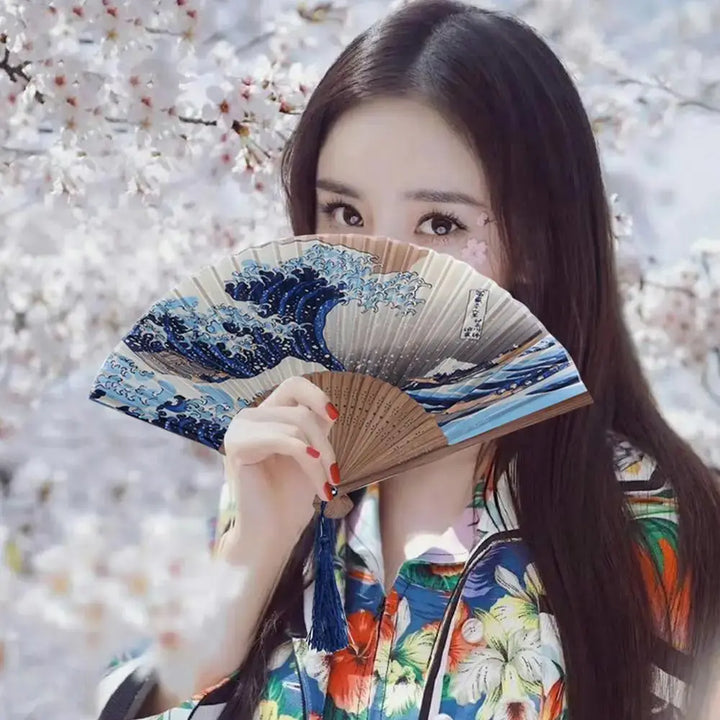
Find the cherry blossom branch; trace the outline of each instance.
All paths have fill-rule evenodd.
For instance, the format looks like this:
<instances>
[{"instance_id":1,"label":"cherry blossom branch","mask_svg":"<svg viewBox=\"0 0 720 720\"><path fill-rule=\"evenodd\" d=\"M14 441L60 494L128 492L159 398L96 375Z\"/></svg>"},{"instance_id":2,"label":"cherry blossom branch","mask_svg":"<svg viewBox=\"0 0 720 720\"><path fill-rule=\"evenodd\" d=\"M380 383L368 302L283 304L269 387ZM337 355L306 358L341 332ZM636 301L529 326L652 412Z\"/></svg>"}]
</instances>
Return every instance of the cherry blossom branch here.
<instances>
[{"instance_id":1,"label":"cherry blossom branch","mask_svg":"<svg viewBox=\"0 0 720 720\"><path fill-rule=\"evenodd\" d=\"M627 76L618 78L618 83L623 86L628 85L637 85L649 89L659 90L670 95L678 101L678 105L682 107L696 107L714 113L720 114L720 107L700 99L686 96L676 90L664 82L660 80L657 76L653 76L654 83L634 77Z\"/></svg>"},{"instance_id":2,"label":"cherry blossom branch","mask_svg":"<svg viewBox=\"0 0 720 720\"><path fill-rule=\"evenodd\" d=\"M715 357L717 367L720 369L720 347L713 347L707 355L706 361L703 366L701 377L701 384L709 396L720 405L720 394L711 386L709 378L710 368L710 362L708 361L711 356Z\"/></svg>"},{"instance_id":3,"label":"cherry blossom branch","mask_svg":"<svg viewBox=\"0 0 720 720\"><path fill-rule=\"evenodd\" d=\"M195 118L187 116L177 116L179 121L184 123L200 125L209 126L217 126L218 124L217 120L205 120L201 118Z\"/></svg>"},{"instance_id":4,"label":"cherry blossom branch","mask_svg":"<svg viewBox=\"0 0 720 720\"><path fill-rule=\"evenodd\" d=\"M28 61L21 62L16 65L11 65L9 61L10 55L10 51L5 47L3 59L0 62L0 70L4 70L12 82L17 82L19 77L29 83L30 77L25 73L25 68L32 63ZM4 44L7 40L7 36L3 35L0 38L0 43Z\"/></svg>"},{"instance_id":5,"label":"cherry blossom branch","mask_svg":"<svg viewBox=\"0 0 720 720\"><path fill-rule=\"evenodd\" d=\"M697 299L696 293L689 288L679 287L681 286L670 286L643 278L641 281L642 287L651 287L671 292L677 292L682 293L693 299Z\"/></svg>"},{"instance_id":6,"label":"cherry blossom branch","mask_svg":"<svg viewBox=\"0 0 720 720\"><path fill-rule=\"evenodd\" d=\"M4 70L13 83L18 82L18 77L29 84L31 78L25 73L25 68L31 64L30 61L21 62L16 65L11 65L9 61L10 53L6 47L3 58L0 62L0 70ZM39 104L44 104L45 99L42 93L35 91L34 98ZM0 35L0 43L7 43L7 35Z\"/></svg>"},{"instance_id":7,"label":"cherry blossom branch","mask_svg":"<svg viewBox=\"0 0 720 720\"><path fill-rule=\"evenodd\" d=\"M46 150L40 149L30 149L18 148L6 146L0 146L0 151L14 154L19 157L30 157L44 154Z\"/></svg>"},{"instance_id":8,"label":"cherry blossom branch","mask_svg":"<svg viewBox=\"0 0 720 720\"><path fill-rule=\"evenodd\" d=\"M707 367L705 367L702 372L701 377L701 384L706 393L717 403L720 404L720 395L711 387L708 376L709 374Z\"/></svg>"},{"instance_id":9,"label":"cherry blossom branch","mask_svg":"<svg viewBox=\"0 0 720 720\"><path fill-rule=\"evenodd\" d=\"M256 36L250 39L246 42L236 48L236 52L241 53L250 50L261 43L267 40L273 36L273 31L267 31Z\"/></svg>"},{"instance_id":10,"label":"cherry blossom branch","mask_svg":"<svg viewBox=\"0 0 720 720\"><path fill-rule=\"evenodd\" d=\"M145 32L152 35L175 37L183 37L184 33L176 32L164 29L158 28L153 28L145 27Z\"/></svg>"}]
</instances>

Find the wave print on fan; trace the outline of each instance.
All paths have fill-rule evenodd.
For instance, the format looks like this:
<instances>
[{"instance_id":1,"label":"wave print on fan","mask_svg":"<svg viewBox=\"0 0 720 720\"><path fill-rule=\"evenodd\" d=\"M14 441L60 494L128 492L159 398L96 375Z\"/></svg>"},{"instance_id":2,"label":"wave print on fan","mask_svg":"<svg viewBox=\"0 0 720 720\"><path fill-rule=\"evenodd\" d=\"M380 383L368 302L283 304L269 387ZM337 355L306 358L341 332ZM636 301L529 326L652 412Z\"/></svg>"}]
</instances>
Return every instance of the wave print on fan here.
<instances>
[{"instance_id":1,"label":"wave print on fan","mask_svg":"<svg viewBox=\"0 0 720 720\"><path fill-rule=\"evenodd\" d=\"M449 375L434 375L429 379L417 379L402 388L430 413L439 413L437 420L451 445L473 436L476 423L471 419L479 409L485 410L484 425L487 431L544 407L550 392L557 398L568 399L576 394L580 376L561 345L551 336L546 336L526 348L516 348L483 365L457 371Z\"/></svg>"},{"instance_id":2,"label":"wave print on fan","mask_svg":"<svg viewBox=\"0 0 720 720\"><path fill-rule=\"evenodd\" d=\"M388 276L372 276L372 258L342 248L314 246L301 258L290 259L277 269L253 260L245 260L241 271L234 271L232 280L224 283L225 294L237 304L213 306L209 313L197 312L197 297L160 301L142 318L124 340L127 347L139 355L153 353L164 370L180 374L194 370L187 378L219 383L229 378L251 378L275 366L288 356L317 363L329 370L340 371L346 369L328 348L324 335L326 317L335 306L353 301L365 311L387 307L402 314L411 314L418 301L416 291L424 282L414 273L398 273Z\"/></svg>"},{"instance_id":3,"label":"wave print on fan","mask_svg":"<svg viewBox=\"0 0 720 720\"><path fill-rule=\"evenodd\" d=\"M372 413L393 412L384 427L403 421L409 410L419 414L412 423L416 454L500 434L591 402L570 356L521 303L463 262L431 250L385 238L351 235L317 235L288 238L240 251L192 274L152 305L109 354L92 385L91 399L220 451L225 430L238 411L259 401L289 376L305 375L331 393L348 423L337 436L369 426L354 398L374 403ZM406 411L400 412L398 403L407 403Z\"/></svg>"}]
</instances>

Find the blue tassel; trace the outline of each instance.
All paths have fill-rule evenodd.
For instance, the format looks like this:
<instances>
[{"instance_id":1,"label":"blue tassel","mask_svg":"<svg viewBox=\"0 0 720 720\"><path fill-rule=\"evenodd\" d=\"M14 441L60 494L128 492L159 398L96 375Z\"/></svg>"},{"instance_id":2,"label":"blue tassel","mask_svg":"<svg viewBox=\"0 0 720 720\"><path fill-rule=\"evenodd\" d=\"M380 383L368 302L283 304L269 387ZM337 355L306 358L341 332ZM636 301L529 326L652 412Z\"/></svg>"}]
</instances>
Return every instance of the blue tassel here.
<instances>
[{"instance_id":1,"label":"blue tassel","mask_svg":"<svg viewBox=\"0 0 720 720\"><path fill-rule=\"evenodd\" d=\"M335 521L325 516L326 502L321 502L319 514L316 523L314 547L315 577L312 622L312 627L308 639L310 647L320 651L335 652L348 646L348 628L342 600L338 590L334 572L334 559L336 539Z\"/></svg>"}]
</instances>

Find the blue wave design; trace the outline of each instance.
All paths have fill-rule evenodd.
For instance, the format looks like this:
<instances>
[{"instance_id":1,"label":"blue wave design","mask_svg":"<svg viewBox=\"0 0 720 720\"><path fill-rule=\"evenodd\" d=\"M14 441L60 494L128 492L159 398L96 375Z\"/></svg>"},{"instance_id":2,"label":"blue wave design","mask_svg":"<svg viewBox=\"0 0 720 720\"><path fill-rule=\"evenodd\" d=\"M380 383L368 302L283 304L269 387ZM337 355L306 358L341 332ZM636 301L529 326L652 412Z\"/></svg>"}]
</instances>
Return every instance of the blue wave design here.
<instances>
[{"instance_id":1,"label":"blue wave design","mask_svg":"<svg viewBox=\"0 0 720 720\"><path fill-rule=\"evenodd\" d=\"M378 260L373 254L317 242L302 255L273 266L246 259L223 285L229 301L200 311L198 296L160 299L143 315L104 363L92 387L90 398L160 427L218 449L232 417L249 401L232 397L218 386L228 380L253 378L291 357L343 372L344 364L329 350L324 337L327 316L338 304L357 303L363 312L378 312L382 306L403 316L413 314L424 300L416 297L421 287L431 287L415 272L374 273ZM185 397L173 382L173 375L187 380L198 397ZM122 344L128 348L148 367L142 367L122 353Z\"/></svg>"},{"instance_id":2,"label":"blue wave design","mask_svg":"<svg viewBox=\"0 0 720 720\"><path fill-rule=\"evenodd\" d=\"M184 368L192 368L193 378L208 382L221 382L229 378L252 378L276 366L285 358L290 357L318 364L332 371L342 371L346 368L327 346L324 335L327 316L335 306L354 301L365 311L377 312L383 305L403 315L414 314L418 305L425 301L417 298L418 289L429 285L414 272L398 272L385 275L373 274L375 259L370 254L316 243L302 257L286 260L278 267L247 260L242 263L242 271L234 271L223 287L230 299L247 305L219 305L206 312L199 311L197 297L158 301L123 340L129 349L141 356L146 353L156 354L160 363L169 364L168 371L182 374ZM176 354L190 361L172 366L172 358L165 353Z\"/></svg>"},{"instance_id":3,"label":"blue wave design","mask_svg":"<svg viewBox=\"0 0 720 720\"><path fill-rule=\"evenodd\" d=\"M109 356L97 378L89 399L105 404L109 401L112 406L131 416L184 437L190 438L216 450L220 448L226 430L233 416L248 403L234 400L230 395L217 386L194 386L200 396L191 399L180 394L173 383L155 376L153 372L140 368L132 359L114 352Z\"/></svg>"},{"instance_id":4,"label":"blue wave design","mask_svg":"<svg viewBox=\"0 0 720 720\"><path fill-rule=\"evenodd\" d=\"M540 338L524 349L514 346L505 353L487 363L447 374L414 380L402 388L426 410L435 416L450 445L477 435L585 392L578 373L566 352L553 337L548 335Z\"/></svg>"}]
</instances>

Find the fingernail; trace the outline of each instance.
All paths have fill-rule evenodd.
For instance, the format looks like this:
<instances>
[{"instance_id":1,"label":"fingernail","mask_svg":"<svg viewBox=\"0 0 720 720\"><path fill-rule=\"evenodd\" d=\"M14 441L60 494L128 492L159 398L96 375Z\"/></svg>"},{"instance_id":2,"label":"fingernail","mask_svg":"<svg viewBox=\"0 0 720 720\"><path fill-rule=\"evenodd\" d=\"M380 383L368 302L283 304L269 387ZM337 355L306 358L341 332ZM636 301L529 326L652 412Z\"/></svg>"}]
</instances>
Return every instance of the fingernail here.
<instances>
[{"instance_id":1,"label":"fingernail","mask_svg":"<svg viewBox=\"0 0 720 720\"><path fill-rule=\"evenodd\" d=\"M330 471L331 479L334 485L338 485L340 482L340 477L339 468L337 463L333 463L330 467Z\"/></svg>"},{"instance_id":2,"label":"fingernail","mask_svg":"<svg viewBox=\"0 0 720 720\"><path fill-rule=\"evenodd\" d=\"M307 454L314 458L319 458L320 456L320 452L316 449L314 447L307 445L306 450Z\"/></svg>"},{"instance_id":3,"label":"fingernail","mask_svg":"<svg viewBox=\"0 0 720 720\"><path fill-rule=\"evenodd\" d=\"M328 501L332 500L337 494L337 488L334 487L327 482L324 485L325 494Z\"/></svg>"},{"instance_id":4,"label":"fingernail","mask_svg":"<svg viewBox=\"0 0 720 720\"><path fill-rule=\"evenodd\" d=\"M339 417L339 413L336 407L331 403L327 403L326 407L326 411L331 420L335 420Z\"/></svg>"}]
</instances>

